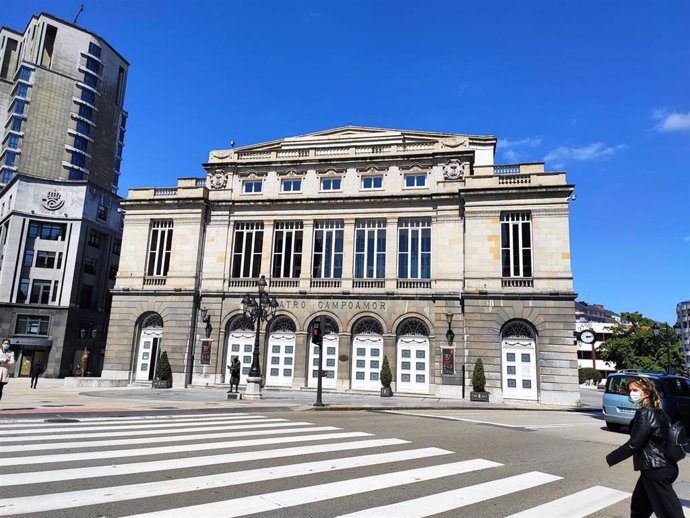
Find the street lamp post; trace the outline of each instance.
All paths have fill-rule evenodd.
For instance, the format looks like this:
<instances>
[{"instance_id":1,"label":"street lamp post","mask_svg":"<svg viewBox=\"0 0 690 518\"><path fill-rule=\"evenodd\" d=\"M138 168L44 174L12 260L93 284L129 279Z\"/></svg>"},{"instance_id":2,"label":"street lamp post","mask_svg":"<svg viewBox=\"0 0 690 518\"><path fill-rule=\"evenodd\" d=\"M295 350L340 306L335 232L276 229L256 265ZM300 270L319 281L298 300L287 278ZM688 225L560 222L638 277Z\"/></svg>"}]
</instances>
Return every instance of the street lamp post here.
<instances>
[{"instance_id":1,"label":"street lamp post","mask_svg":"<svg viewBox=\"0 0 690 518\"><path fill-rule=\"evenodd\" d=\"M262 378L261 373L259 340L262 321L267 321L274 315L278 305L276 298L265 291L267 284L264 274L257 282L258 290L258 296L256 297L246 294L242 300L242 308L245 316L255 323L255 336L251 367L247 379L247 385L245 391L245 399L261 399L261 384Z\"/></svg>"},{"instance_id":2,"label":"street lamp post","mask_svg":"<svg viewBox=\"0 0 690 518\"><path fill-rule=\"evenodd\" d=\"M453 313L447 311L446 315L446 319L448 324L448 329L446 332L446 338L449 349L453 347L455 335L451 327L453 318ZM465 369L464 356L463 358L461 368L461 382L462 398L465 399Z\"/></svg>"},{"instance_id":3,"label":"street lamp post","mask_svg":"<svg viewBox=\"0 0 690 518\"><path fill-rule=\"evenodd\" d=\"M88 369L91 352L89 349L88 344L90 338L92 349L98 332L96 328L93 327L93 322L89 322L88 330L84 328L80 329L80 335L84 348L80 361L80 377L86 376Z\"/></svg>"}]
</instances>

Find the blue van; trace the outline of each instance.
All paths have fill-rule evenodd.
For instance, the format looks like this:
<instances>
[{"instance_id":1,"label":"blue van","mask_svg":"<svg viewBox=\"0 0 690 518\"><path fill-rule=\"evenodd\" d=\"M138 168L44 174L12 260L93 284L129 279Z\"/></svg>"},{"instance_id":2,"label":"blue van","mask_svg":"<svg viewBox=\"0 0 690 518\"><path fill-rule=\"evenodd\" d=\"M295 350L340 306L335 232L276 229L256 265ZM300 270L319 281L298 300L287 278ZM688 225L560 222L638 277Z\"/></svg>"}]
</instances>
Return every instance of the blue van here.
<instances>
[{"instance_id":1,"label":"blue van","mask_svg":"<svg viewBox=\"0 0 690 518\"><path fill-rule=\"evenodd\" d=\"M653 381L662 399L662 406L666 414L671 418L672 422L681 421L685 428L690 430L690 380L680 376L655 373L647 373L627 370L610 374L607 379L602 404L602 408L606 424L609 430L618 431L623 426L627 426L634 416L637 407L628 398L628 383L635 379L648 378Z\"/></svg>"}]
</instances>

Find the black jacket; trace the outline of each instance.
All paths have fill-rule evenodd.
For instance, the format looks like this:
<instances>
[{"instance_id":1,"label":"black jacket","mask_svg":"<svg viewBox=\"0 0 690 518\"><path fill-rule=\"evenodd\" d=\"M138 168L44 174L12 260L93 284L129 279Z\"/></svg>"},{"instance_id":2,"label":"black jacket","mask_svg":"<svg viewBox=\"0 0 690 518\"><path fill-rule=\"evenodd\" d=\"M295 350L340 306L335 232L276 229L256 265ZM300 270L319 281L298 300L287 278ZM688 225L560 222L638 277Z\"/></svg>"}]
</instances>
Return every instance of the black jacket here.
<instances>
[{"instance_id":1,"label":"black jacket","mask_svg":"<svg viewBox=\"0 0 690 518\"><path fill-rule=\"evenodd\" d=\"M630 424L630 438L626 443L609 454L605 459L610 467L632 456L634 470L645 470L655 468L666 467L672 463L664 455L665 438L668 426L667 421L663 415L663 411L655 411L651 406L643 406L637 410L633 419Z\"/></svg>"}]
</instances>

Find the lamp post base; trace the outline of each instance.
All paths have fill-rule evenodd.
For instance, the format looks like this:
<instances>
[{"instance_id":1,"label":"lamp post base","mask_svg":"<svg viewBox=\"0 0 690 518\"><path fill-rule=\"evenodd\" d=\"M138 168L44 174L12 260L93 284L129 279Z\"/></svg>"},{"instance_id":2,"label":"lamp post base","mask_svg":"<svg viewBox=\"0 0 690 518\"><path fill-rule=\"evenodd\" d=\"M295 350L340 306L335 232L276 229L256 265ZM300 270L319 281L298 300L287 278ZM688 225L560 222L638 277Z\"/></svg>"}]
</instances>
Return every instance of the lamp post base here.
<instances>
[{"instance_id":1,"label":"lamp post base","mask_svg":"<svg viewBox=\"0 0 690 518\"><path fill-rule=\"evenodd\" d=\"M243 399L250 400L255 400L262 399L261 386L262 377L247 377L247 382L245 390Z\"/></svg>"}]
</instances>

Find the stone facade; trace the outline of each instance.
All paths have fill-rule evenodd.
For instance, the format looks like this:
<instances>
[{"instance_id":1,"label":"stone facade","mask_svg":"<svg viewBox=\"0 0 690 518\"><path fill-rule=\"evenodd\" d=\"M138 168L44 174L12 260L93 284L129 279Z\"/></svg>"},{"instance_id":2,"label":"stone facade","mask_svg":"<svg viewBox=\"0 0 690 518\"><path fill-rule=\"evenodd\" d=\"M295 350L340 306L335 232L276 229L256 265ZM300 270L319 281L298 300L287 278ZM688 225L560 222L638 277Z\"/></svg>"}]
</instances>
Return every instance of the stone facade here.
<instances>
[{"instance_id":1,"label":"stone facade","mask_svg":"<svg viewBox=\"0 0 690 518\"><path fill-rule=\"evenodd\" d=\"M278 308L258 334L265 385L297 389L315 385L315 357L309 340L314 321L324 318L324 387L339 391L376 391L383 356L390 360L396 392L469 398L471 373L477 359L482 357L492 401L514 398L569 406L579 401L569 238L568 204L572 189L561 172L545 172L542 164L494 165L495 137L392 130L350 126L236 149L211 151L205 178L181 178L176 188L132 189L126 201L122 259L115 287L103 377L145 382L153 376L157 354L167 350L177 384L212 385L228 383L227 363L234 354L241 358L245 381L255 336L254 323L243 317L241 301L245 293L257 297L258 276L266 275L268 292L278 300Z\"/></svg>"}]
</instances>

